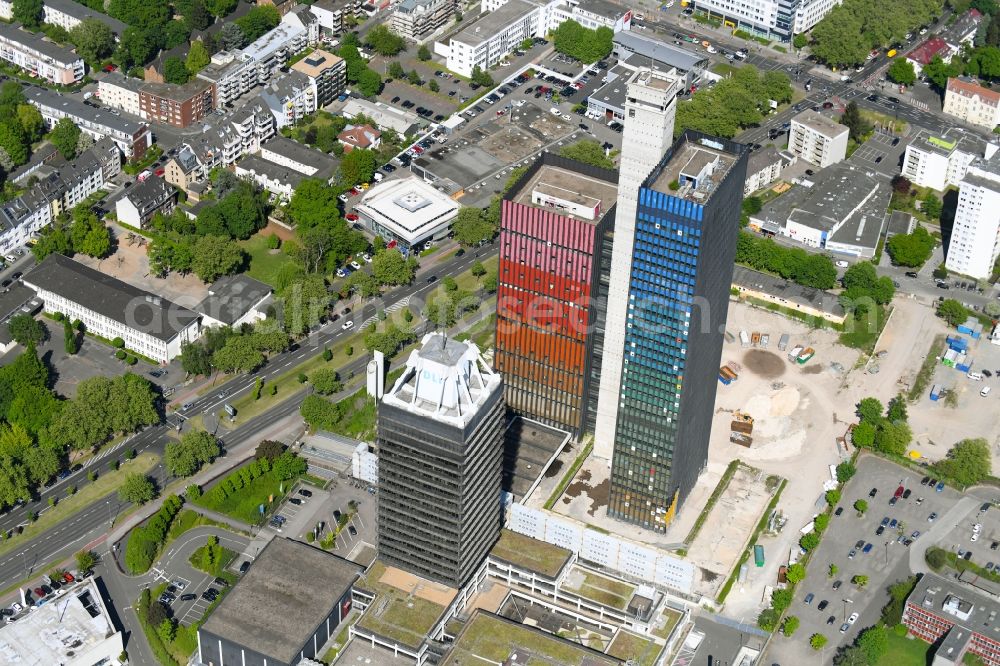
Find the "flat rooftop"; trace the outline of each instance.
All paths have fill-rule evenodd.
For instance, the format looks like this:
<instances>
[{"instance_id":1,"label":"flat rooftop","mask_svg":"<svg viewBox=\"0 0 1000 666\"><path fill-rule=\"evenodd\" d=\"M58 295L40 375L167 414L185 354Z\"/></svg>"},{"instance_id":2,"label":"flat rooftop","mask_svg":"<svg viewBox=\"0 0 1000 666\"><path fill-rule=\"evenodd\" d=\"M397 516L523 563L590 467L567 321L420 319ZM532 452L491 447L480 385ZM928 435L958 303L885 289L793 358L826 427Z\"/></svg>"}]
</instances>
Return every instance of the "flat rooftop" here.
<instances>
[{"instance_id":1,"label":"flat rooftop","mask_svg":"<svg viewBox=\"0 0 1000 666\"><path fill-rule=\"evenodd\" d=\"M617 199L617 184L581 173L570 169L544 163L525 184L510 196L511 200L522 205L551 210L552 206L532 202L536 192L546 197L565 201L582 208L597 208L601 213L594 219L573 214L571 210L561 209L560 213L596 223L613 207Z\"/></svg>"},{"instance_id":2,"label":"flat rooftop","mask_svg":"<svg viewBox=\"0 0 1000 666\"><path fill-rule=\"evenodd\" d=\"M377 595L375 600L358 621L357 626L414 650L418 649L456 595L457 590L386 565L377 559L367 571L358 586Z\"/></svg>"},{"instance_id":3,"label":"flat rooftop","mask_svg":"<svg viewBox=\"0 0 1000 666\"><path fill-rule=\"evenodd\" d=\"M109 618L96 586L92 579L72 588L54 600L23 615L17 621L0 627L0 663L24 666L49 666L74 662L74 654L86 652L96 647L117 633Z\"/></svg>"},{"instance_id":4,"label":"flat rooftop","mask_svg":"<svg viewBox=\"0 0 1000 666\"><path fill-rule=\"evenodd\" d=\"M451 37L451 40L461 42L473 46L477 46L492 39L513 23L526 16L537 6L525 0L510 0L496 10L481 15L482 17Z\"/></svg>"},{"instance_id":5,"label":"flat rooftop","mask_svg":"<svg viewBox=\"0 0 1000 666\"><path fill-rule=\"evenodd\" d=\"M377 222L405 236L416 236L433 230L449 222L456 217L460 206L457 202L416 176L406 178L394 179L374 185L366 192L357 206L360 211Z\"/></svg>"},{"instance_id":6,"label":"flat rooftop","mask_svg":"<svg viewBox=\"0 0 1000 666\"><path fill-rule=\"evenodd\" d=\"M569 433L541 423L518 416L513 419L504 433L503 489L513 494L520 501L529 494L537 482L565 446L570 437Z\"/></svg>"},{"instance_id":7,"label":"flat rooftop","mask_svg":"<svg viewBox=\"0 0 1000 666\"><path fill-rule=\"evenodd\" d=\"M808 109L791 118L793 123L798 123L830 138L836 137L849 131L847 127L821 114L810 109Z\"/></svg>"},{"instance_id":8,"label":"flat rooftop","mask_svg":"<svg viewBox=\"0 0 1000 666\"><path fill-rule=\"evenodd\" d=\"M490 556L496 557L510 563L535 572L551 579L555 579L572 556L572 552L567 549L525 536L502 528L500 538L490 552Z\"/></svg>"},{"instance_id":9,"label":"flat rooftop","mask_svg":"<svg viewBox=\"0 0 1000 666\"><path fill-rule=\"evenodd\" d=\"M501 663L508 664L576 666L617 666L623 663L621 660L548 633L540 629L520 624L513 621L478 609L455 640L452 648L441 662L442 666L465 666L470 664Z\"/></svg>"},{"instance_id":10,"label":"flat rooftop","mask_svg":"<svg viewBox=\"0 0 1000 666\"><path fill-rule=\"evenodd\" d=\"M636 586L623 580L611 578L595 571L583 568L579 566L573 566L569 572L562 587L569 591L610 607L622 610L626 610L636 590Z\"/></svg>"},{"instance_id":11,"label":"flat rooftop","mask_svg":"<svg viewBox=\"0 0 1000 666\"><path fill-rule=\"evenodd\" d=\"M707 203L716 186L722 181L739 156L724 150L688 139L682 143L664 166L650 188L659 192L701 204ZM671 190L669 186L676 180L680 186L678 190ZM653 81L663 81L654 77Z\"/></svg>"},{"instance_id":12,"label":"flat rooftop","mask_svg":"<svg viewBox=\"0 0 1000 666\"><path fill-rule=\"evenodd\" d=\"M996 641L1000 641L1000 604L994 596L974 587L929 572L923 575L908 598L907 603L939 616L949 622L969 628L973 631Z\"/></svg>"},{"instance_id":13,"label":"flat rooftop","mask_svg":"<svg viewBox=\"0 0 1000 666\"><path fill-rule=\"evenodd\" d=\"M246 574L213 612L202 626L203 630L283 663L292 663L315 630L328 616L362 571L362 567L342 558L301 542L277 536L265 546Z\"/></svg>"}]
</instances>

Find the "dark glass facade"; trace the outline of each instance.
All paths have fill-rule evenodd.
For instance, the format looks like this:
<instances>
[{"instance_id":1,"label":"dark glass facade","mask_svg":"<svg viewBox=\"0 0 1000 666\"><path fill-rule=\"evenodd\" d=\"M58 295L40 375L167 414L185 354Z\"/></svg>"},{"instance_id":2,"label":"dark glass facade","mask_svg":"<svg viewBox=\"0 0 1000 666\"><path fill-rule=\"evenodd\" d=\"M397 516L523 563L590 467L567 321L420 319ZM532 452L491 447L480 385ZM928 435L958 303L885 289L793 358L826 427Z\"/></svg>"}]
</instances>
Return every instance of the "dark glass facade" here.
<instances>
[{"instance_id":1,"label":"dark glass facade","mask_svg":"<svg viewBox=\"0 0 1000 666\"><path fill-rule=\"evenodd\" d=\"M612 464L609 515L656 530L664 530L706 463L738 228L747 158L742 145L690 132L683 134L644 183L639 192L617 427Z\"/></svg>"}]
</instances>

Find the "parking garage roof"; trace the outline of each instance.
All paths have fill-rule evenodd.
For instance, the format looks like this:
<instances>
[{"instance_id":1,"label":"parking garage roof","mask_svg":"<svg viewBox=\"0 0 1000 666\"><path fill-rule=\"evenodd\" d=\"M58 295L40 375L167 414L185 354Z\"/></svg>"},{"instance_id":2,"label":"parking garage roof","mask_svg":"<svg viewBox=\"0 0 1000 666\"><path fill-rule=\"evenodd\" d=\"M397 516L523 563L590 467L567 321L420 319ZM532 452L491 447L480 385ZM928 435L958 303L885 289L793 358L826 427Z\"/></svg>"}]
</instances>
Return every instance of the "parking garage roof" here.
<instances>
[{"instance_id":1,"label":"parking garage roof","mask_svg":"<svg viewBox=\"0 0 1000 666\"><path fill-rule=\"evenodd\" d=\"M363 567L302 542L278 536L267 544L248 571L204 623L203 630L283 663L292 663L320 624L324 622L361 573Z\"/></svg>"}]
</instances>

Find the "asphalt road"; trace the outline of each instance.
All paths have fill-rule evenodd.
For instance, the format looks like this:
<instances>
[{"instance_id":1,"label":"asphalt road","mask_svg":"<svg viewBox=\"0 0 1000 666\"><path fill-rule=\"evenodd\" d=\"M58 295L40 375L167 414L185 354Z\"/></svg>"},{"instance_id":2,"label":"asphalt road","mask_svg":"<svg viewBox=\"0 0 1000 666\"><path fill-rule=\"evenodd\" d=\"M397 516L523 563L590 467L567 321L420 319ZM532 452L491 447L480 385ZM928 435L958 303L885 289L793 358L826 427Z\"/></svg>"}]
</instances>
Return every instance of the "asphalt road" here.
<instances>
[{"instance_id":1,"label":"asphalt road","mask_svg":"<svg viewBox=\"0 0 1000 666\"><path fill-rule=\"evenodd\" d=\"M478 254L471 250L461 257L448 259L419 275L413 284L388 292L378 301L371 301L351 312L355 326L347 332L341 326L350 316L328 324L314 333L295 350L277 355L255 374L237 376L201 397L191 400L185 415L210 414L220 410L223 404L250 389L258 376L267 379L277 376L362 328L364 321L376 316L376 312L405 300L413 307L431 290L438 286L439 282L427 283L427 275L456 275L468 269L476 261L496 253L495 246L485 248ZM100 538L109 530L117 513L126 505L112 493L37 537L22 543L18 549L0 558L0 589L38 573L41 566L69 557L83 546ZM42 490L34 501L10 511L0 519L0 530L10 530L26 524L28 511L42 512L47 506L49 496L65 497L65 485L73 484L80 488L88 482L86 475L92 468L105 473L117 455L109 455ZM277 407L220 436L225 447L230 448L240 442L253 440L254 434L278 419L297 411L303 395L283 402ZM128 439L120 449L135 448L139 453L149 450L161 455L169 439L168 428L174 427L182 417L171 413L164 424L148 428ZM165 469L160 464L149 473L161 484L165 486ZM362 370L367 359L362 356L341 370ZM218 394L223 391L227 397L219 399Z\"/></svg>"}]
</instances>

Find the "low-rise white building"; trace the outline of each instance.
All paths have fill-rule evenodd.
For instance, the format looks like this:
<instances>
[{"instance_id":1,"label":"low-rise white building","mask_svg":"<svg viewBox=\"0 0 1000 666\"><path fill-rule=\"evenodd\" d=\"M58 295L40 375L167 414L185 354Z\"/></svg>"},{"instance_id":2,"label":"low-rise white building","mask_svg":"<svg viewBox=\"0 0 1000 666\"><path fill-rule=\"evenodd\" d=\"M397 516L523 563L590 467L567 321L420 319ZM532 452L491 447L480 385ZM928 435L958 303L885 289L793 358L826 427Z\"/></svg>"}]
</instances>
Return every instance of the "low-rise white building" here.
<instances>
[{"instance_id":1,"label":"low-rise white building","mask_svg":"<svg viewBox=\"0 0 1000 666\"><path fill-rule=\"evenodd\" d=\"M942 191L950 186L958 186L964 177L969 166L976 158L990 158L998 149L997 143L988 142L972 134L952 129L940 137L927 130L920 130L907 146L904 155L901 174L916 185Z\"/></svg>"},{"instance_id":2,"label":"low-rise white building","mask_svg":"<svg viewBox=\"0 0 1000 666\"><path fill-rule=\"evenodd\" d=\"M308 177L315 177L327 180L331 178L337 165L337 160L324 152L299 143L291 139L277 135L261 145L260 157L280 166L289 168Z\"/></svg>"},{"instance_id":3,"label":"low-rise white building","mask_svg":"<svg viewBox=\"0 0 1000 666\"><path fill-rule=\"evenodd\" d=\"M200 316L194 312L59 254L51 254L23 277L24 284L36 291L47 313L60 312L71 320L80 319L88 331L108 339L123 338L126 348L165 364L180 354L182 343L195 341L200 336Z\"/></svg>"},{"instance_id":4,"label":"low-rise white building","mask_svg":"<svg viewBox=\"0 0 1000 666\"><path fill-rule=\"evenodd\" d=\"M59 85L71 85L82 80L85 74L85 67L83 59L70 49L58 45L30 32L20 29L18 24L0 23L0 59L5 61L33 75Z\"/></svg>"},{"instance_id":5,"label":"low-rise white building","mask_svg":"<svg viewBox=\"0 0 1000 666\"><path fill-rule=\"evenodd\" d=\"M237 329L244 324L253 324L266 318L265 305L269 303L272 290L270 286L243 274L219 277L209 288L207 296L192 309L202 316L202 327L213 326L227 326Z\"/></svg>"},{"instance_id":6,"label":"low-rise white building","mask_svg":"<svg viewBox=\"0 0 1000 666\"><path fill-rule=\"evenodd\" d=\"M405 250L425 241L442 239L449 233L452 222L458 214L459 204L416 176L402 179L396 179L372 186L363 196L354 210L373 232L388 241L394 241Z\"/></svg>"},{"instance_id":7,"label":"low-rise white building","mask_svg":"<svg viewBox=\"0 0 1000 666\"><path fill-rule=\"evenodd\" d=\"M971 124L983 127L991 131L1000 123L1000 91L983 87L973 80L966 77L953 77L948 79L943 108L944 113L958 118Z\"/></svg>"},{"instance_id":8,"label":"low-rise white building","mask_svg":"<svg viewBox=\"0 0 1000 666\"><path fill-rule=\"evenodd\" d=\"M127 193L116 201L116 214L119 221L141 230L157 212L168 215L173 211L177 196L176 190L172 186L159 176L151 175L141 182L136 183Z\"/></svg>"},{"instance_id":9,"label":"low-rise white building","mask_svg":"<svg viewBox=\"0 0 1000 666\"><path fill-rule=\"evenodd\" d=\"M755 192L768 186L780 178L783 168L794 162L796 158L791 155L784 155L772 146L751 152L747 165L746 177L744 191L744 196L749 196Z\"/></svg>"},{"instance_id":10,"label":"low-rise white building","mask_svg":"<svg viewBox=\"0 0 1000 666\"><path fill-rule=\"evenodd\" d=\"M816 166L823 168L844 160L846 156L849 134L849 128L811 110L806 110L792 118L788 146L788 152Z\"/></svg>"},{"instance_id":11,"label":"low-rise white building","mask_svg":"<svg viewBox=\"0 0 1000 666\"><path fill-rule=\"evenodd\" d=\"M106 14L92 9L73 0L43 0L43 23L59 26L68 32L87 19L96 19L108 26L117 40L127 27L124 23ZM0 0L0 19L10 22L13 18L13 0Z\"/></svg>"},{"instance_id":12,"label":"low-rise white building","mask_svg":"<svg viewBox=\"0 0 1000 666\"><path fill-rule=\"evenodd\" d=\"M376 453L372 451L367 443L362 442L358 444L352 455L352 460L351 477L373 485L378 485L378 457Z\"/></svg>"},{"instance_id":13,"label":"low-rise white building","mask_svg":"<svg viewBox=\"0 0 1000 666\"><path fill-rule=\"evenodd\" d=\"M392 129L400 136L412 135L418 130L421 124L421 118L414 113L379 102L371 102L365 99L351 98L346 102L341 113L346 118L353 118L358 115L363 115L375 122L379 129Z\"/></svg>"},{"instance_id":14,"label":"low-rise white building","mask_svg":"<svg viewBox=\"0 0 1000 666\"><path fill-rule=\"evenodd\" d=\"M6 664L78 666L118 666L124 662L119 659L124 652L123 633L116 627L95 579L89 578L82 581L67 585L54 592L47 603L33 608L16 619L0 627L0 654Z\"/></svg>"},{"instance_id":15,"label":"low-rise white building","mask_svg":"<svg viewBox=\"0 0 1000 666\"><path fill-rule=\"evenodd\" d=\"M990 159L976 159L969 167L961 182L957 206L945 263L948 270L979 279L989 278L1000 251L1000 154L994 154Z\"/></svg>"},{"instance_id":16,"label":"low-rise white building","mask_svg":"<svg viewBox=\"0 0 1000 666\"><path fill-rule=\"evenodd\" d=\"M147 125L123 118L104 109L96 109L68 96L44 88L28 86L24 91L27 100L39 110L49 130L62 118L69 118L82 130L97 140L107 137L113 140L127 157L141 157L152 144L153 139Z\"/></svg>"}]
</instances>

